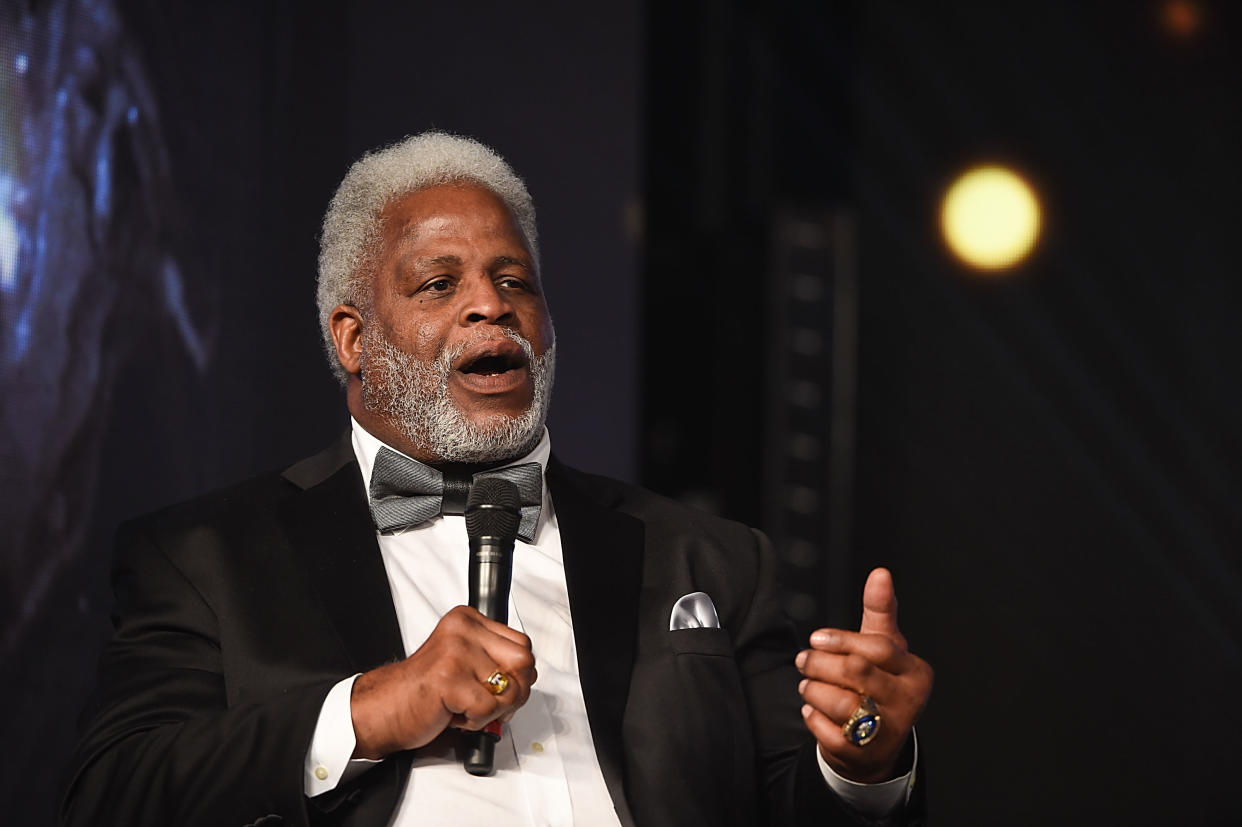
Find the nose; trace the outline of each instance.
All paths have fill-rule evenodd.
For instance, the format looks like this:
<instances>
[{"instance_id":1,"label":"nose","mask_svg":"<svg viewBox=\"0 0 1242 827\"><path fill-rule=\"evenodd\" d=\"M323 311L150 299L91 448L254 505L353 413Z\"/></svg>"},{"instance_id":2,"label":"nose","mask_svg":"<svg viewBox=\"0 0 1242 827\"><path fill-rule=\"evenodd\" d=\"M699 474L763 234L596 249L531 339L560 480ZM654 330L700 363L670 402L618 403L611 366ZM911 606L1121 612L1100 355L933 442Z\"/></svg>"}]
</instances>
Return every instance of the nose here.
<instances>
[{"instance_id":1,"label":"nose","mask_svg":"<svg viewBox=\"0 0 1242 827\"><path fill-rule=\"evenodd\" d=\"M508 300L489 275L479 274L467 280L463 290L463 300L460 310L460 323L464 326L483 324L506 325L512 323L514 316L514 309Z\"/></svg>"}]
</instances>

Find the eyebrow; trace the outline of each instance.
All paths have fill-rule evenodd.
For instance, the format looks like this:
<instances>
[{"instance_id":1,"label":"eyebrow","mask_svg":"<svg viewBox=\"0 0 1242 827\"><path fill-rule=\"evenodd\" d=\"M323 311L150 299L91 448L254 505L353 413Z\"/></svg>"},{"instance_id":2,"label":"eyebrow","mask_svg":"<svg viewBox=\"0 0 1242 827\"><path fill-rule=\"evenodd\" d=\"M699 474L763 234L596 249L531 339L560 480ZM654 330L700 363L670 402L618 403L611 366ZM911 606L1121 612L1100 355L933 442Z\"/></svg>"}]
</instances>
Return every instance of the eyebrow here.
<instances>
[{"instance_id":1,"label":"eyebrow","mask_svg":"<svg viewBox=\"0 0 1242 827\"><path fill-rule=\"evenodd\" d=\"M516 257L501 255L493 259L491 264L493 268L503 265L512 265L521 267L527 270L533 269L528 262Z\"/></svg>"},{"instance_id":2,"label":"eyebrow","mask_svg":"<svg viewBox=\"0 0 1242 827\"><path fill-rule=\"evenodd\" d=\"M419 258L414 263L415 267L420 270L427 269L432 269L443 266L462 266L462 261L460 257L453 255L443 255L429 258Z\"/></svg>"},{"instance_id":3,"label":"eyebrow","mask_svg":"<svg viewBox=\"0 0 1242 827\"><path fill-rule=\"evenodd\" d=\"M416 258L411 254L406 254L399 259L395 268L397 284L416 283L426 277L428 273L443 267L461 267L462 261L457 255L444 255L433 257Z\"/></svg>"}]
</instances>

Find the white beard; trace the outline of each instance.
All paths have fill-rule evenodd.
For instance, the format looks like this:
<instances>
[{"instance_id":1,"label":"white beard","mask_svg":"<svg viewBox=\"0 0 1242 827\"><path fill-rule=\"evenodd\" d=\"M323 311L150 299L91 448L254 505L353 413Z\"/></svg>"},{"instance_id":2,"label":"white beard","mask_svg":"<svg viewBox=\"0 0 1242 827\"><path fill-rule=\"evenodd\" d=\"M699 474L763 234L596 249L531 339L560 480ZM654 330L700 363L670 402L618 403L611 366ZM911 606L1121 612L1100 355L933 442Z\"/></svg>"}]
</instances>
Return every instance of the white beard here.
<instances>
[{"instance_id":1,"label":"white beard","mask_svg":"<svg viewBox=\"0 0 1242 827\"><path fill-rule=\"evenodd\" d=\"M414 445L445 462L495 462L519 457L531 451L541 438L550 401L555 369L555 343L540 357L536 357L531 343L507 328L482 328L468 341L440 351L433 361L423 362L393 345L375 323L365 325L362 338L361 373L364 406L371 412L389 418ZM502 335L516 342L525 352L533 387L532 399L527 411L516 417L496 413L476 422L468 418L451 400L448 384L453 364L467 348Z\"/></svg>"}]
</instances>

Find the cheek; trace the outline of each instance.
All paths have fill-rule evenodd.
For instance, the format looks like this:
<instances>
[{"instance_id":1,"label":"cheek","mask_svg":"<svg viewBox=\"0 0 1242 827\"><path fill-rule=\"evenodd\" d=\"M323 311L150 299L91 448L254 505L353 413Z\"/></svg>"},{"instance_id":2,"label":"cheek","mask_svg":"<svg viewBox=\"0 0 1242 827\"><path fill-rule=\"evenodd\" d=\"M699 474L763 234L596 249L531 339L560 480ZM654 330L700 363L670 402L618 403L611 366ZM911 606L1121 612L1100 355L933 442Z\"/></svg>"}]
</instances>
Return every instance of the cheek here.
<instances>
[{"instance_id":1,"label":"cheek","mask_svg":"<svg viewBox=\"0 0 1242 827\"><path fill-rule=\"evenodd\" d=\"M437 341L438 335L434 325L427 323L417 324L414 331L414 341L419 353L427 353L430 351L437 351Z\"/></svg>"},{"instance_id":2,"label":"cheek","mask_svg":"<svg viewBox=\"0 0 1242 827\"><path fill-rule=\"evenodd\" d=\"M438 326L429 321L415 321L385 328L385 334L390 342L403 352L422 361L429 361L439 356L442 349L442 338Z\"/></svg>"},{"instance_id":3,"label":"cheek","mask_svg":"<svg viewBox=\"0 0 1242 827\"><path fill-rule=\"evenodd\" d=\"M555 338L554 330L551 318L547 311L546 307L541 307L537 317L534 321L534 325L527 330L537 330L540 341L537 351L541 355L554 344Z\"/></svg>"},{"instance_id":4,"label":"cheek","mask_svg":"<svg viewBox=\"0 0 1242 827\"><path fill-rule=\"evenodd\" d=\"M555 345L555 335L553 326L550 318L545 318L542 328L542 334L544 349L544 353Z\"/></svg>"}]
</instances>

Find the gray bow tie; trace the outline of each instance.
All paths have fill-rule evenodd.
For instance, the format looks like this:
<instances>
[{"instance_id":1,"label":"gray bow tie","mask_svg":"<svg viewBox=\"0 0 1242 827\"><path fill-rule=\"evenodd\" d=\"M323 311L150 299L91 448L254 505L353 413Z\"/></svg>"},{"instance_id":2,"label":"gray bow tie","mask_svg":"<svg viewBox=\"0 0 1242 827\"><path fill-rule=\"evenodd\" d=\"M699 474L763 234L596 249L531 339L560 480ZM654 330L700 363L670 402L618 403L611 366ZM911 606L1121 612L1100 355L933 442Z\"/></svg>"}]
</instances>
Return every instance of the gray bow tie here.
<instances>
[{"instance_id":1,"label":"gray bow tie","mask_svg":"<svg viewBox=\"0 0 1242 827\"><path fill-rule=\"evenodd\" d=\"M533 542L541 509L543 485L541 466L537 463L528 463L475 473L471 478L448 476L436 469L392 451L382 446L376 456L370 483L370 508L375 524L381 533L389 533L419 525L441 514L463 514L470 486L475 481L489 477L506 479L517 486L521 499L521 519L517 537L528 543Z\"/></svg>"}]
</instances>

